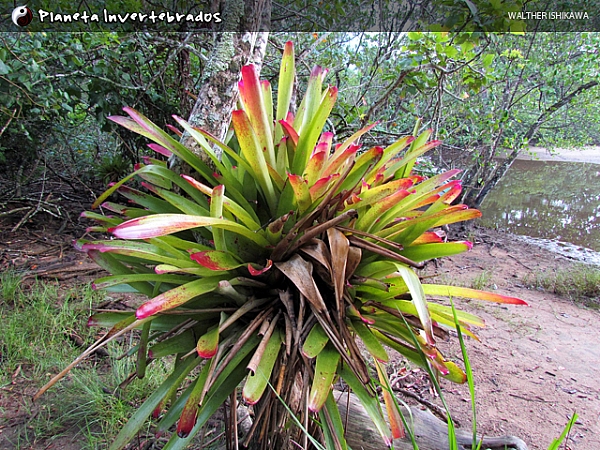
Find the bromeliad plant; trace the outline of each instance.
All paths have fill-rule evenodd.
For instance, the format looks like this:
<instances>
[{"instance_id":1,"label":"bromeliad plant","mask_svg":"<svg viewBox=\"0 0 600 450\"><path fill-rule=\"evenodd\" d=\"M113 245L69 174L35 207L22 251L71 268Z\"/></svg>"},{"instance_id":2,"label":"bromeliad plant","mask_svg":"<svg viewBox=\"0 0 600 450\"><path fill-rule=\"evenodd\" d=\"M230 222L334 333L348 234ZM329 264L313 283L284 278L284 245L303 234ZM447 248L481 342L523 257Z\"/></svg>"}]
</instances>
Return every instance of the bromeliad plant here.
<instances>
[{"instance_id":1,"label":"bromeliad plant","mask_svg":"<svg viewBox=\"0 0 600 450\"><path fill-rule=\"evenodd\" d=\"M151 298L134 312L103 312L90 317L90 324L111 328L89 351L130 330L141 329L140 342L131 352L137 355L137 376L142 378L153 361L170 355L175 360L173 372L124 427L110 449L122 449L136 434L150 415L158 419L158 435L177 427L165 449L183 448L227 399L235 423L236 390L241 386L243 400L254 407L254 425L245 439L264 448L284 448L290 439L300 442L307 431L330 448L345 449L344 424L331 391L339 378L357 395L388 446L403 433L402 422L386 389L383 396L391 421L391 430L384 420L376 392L377 385L388 386L385 367L390 347L417 364L427 365L445 378L462 383L466 374L436 349L436 337L456 326L451 308L427 301L427 296L458 296L519 304L521 300L459 287L423 284L414 270L427 260L467 251L470 242L444 242L431 228L479 217L479 211L451 204L461 190L460 181L450 181L458 171L449 171L427 179L411 173L415 159L440 143L429 139L431 131L402 138L386 148L359 149L359 139L376 125L365 127L337 146L332 134L323 130L338 94L335 87L322 88L326 72L317 66L312 72L305 95L295 116L289 111L295 73L293 48L290 42L285 47L279 80L275 116L270 83L260 82L253 66L244 66L239 87L241 108L232 114L232 138L226 143L176 117L177 123L194 138L207 157L201 158L132 108L124 108L129 117L111 117L113 121L154 141L150 147L162 155L175 155L194 169L198 177L174 174L162 161L149 158L134 173L109 188L93 205L117 216L86 212L83 216L100 222L92 231L111 233L116 239L77 242L76 246L113 275L96 280L96 289L133 289ZM457 318L463 333L473 335L470 327L484 325L478 317L460 311ZM138 206L123 206L105 200L116 191ZM143 191L125 185L134 177L140 178ZM368 360L372 356L376 368L372 375ZM359 341L363 344L369 357L360 352Z\"/></svg>"}]
</instances>

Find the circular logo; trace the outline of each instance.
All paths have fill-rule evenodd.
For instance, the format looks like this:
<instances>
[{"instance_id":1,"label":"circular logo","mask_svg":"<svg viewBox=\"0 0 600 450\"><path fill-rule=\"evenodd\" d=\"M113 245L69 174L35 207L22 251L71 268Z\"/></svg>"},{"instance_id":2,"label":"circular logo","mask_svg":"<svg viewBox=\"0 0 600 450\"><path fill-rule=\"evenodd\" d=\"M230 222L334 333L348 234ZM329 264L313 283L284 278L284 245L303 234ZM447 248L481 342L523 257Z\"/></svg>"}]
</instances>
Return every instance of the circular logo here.
<instances>
[{"instance_id":1,"label":"circular logo","mask_svg":"<svg viewBox=\"0 0 600 450\"><path fill-rule=\"evenodd\" d=\"M21 27L25 27L31 23L33 19L33 14L31 10L26 6L21 6L14 9L12 13L12 20L14 24Z\"/></svg>"}]
</instances>

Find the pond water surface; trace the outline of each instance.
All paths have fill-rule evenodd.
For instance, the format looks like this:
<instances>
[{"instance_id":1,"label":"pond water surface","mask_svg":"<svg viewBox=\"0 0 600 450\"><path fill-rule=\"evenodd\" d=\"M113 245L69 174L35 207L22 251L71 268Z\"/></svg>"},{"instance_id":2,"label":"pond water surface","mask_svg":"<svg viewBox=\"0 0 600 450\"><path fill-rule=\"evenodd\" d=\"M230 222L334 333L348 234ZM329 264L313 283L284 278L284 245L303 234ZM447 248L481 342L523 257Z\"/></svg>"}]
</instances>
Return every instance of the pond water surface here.
<instances>
[{"instance_id":1,"label":"pond water surface","mask_svg":"<svg viewBox=\"0 0 600 450\"><path fill-rule=\"evenodd\" d=\"M516 160L499 184L486 198L481 208L483 215L482 224L517 234L550 241L556 243L566 242L600 252L600 164L577 162L533 161Z\"/></svg>"}]
</instances>

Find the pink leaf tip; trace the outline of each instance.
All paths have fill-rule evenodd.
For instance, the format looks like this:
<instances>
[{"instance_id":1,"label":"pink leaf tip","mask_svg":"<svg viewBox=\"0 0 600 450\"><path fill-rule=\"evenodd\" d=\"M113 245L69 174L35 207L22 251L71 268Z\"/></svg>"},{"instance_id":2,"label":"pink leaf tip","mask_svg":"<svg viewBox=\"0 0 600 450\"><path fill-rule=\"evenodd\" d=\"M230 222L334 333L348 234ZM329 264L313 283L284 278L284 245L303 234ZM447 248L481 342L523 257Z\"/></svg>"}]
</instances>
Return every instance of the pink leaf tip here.
<instances>
[{"instance_id":1,"label":"pink leaf tip","mask_svg":"<svg viewBox=\"0 0 600 450\"><path fill-rule=\"evenodd\" d=\"M251 275L256 276L258 276L268 271L272 266L272 260L268 260L266 266L262 269L256 269L250 264L248 264L248 269Z\"/></svg>"}]
</instances>

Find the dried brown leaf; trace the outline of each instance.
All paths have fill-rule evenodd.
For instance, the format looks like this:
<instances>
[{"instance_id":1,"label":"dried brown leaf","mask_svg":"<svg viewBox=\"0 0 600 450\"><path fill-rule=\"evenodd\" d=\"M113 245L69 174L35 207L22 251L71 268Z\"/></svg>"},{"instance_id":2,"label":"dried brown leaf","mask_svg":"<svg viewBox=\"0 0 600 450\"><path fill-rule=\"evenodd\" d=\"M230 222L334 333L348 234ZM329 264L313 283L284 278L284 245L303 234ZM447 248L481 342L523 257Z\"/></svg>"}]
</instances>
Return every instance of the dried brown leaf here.
<instances>
[{"instance_id":1,"label":"dried brown leaf","mask_svg":"<svg viewBox=\"0 0 600 450\"><path fill-rule=\"evenodd\" d=\"M329 250L326 245L322 240L318 239L313 239L309 244L302 247L300 250L318 262L329 271L331 271L331 256Z\"/></svg>"},{"instance_id":2,"label":"dried brown leaf","mask_svg":"<svg viewBox=\"0 0 600 450\"><path fill-rule=\"evenodd\" d=\"M319 290L314 281L312 271L312 264L295 253L289 260L275 263L276 267L289 279L308 300L318 312L326 312L326 306Z\"/></svg>"},{"instance_id":3,"label":"dried brown leaf","mask_svg":"<svg viewBox=\"0 0 600 450\"><path fill-rule=\"evenodd\" d=\"M342 300L344 290L345 282L346 265L349 251L349 242L345 235L342 232L335 228L330 228L327 231L331 254L332 269L335 293L337 308L340 313L343 309Z\"/></svg>"},{"instance_id":4,"label":"dried brown leaf","mask_svg":"<svg viewBox=\"0 0 600 450\"><path fill-rule=\"evenodd\" d=\"M344 277L346 281L350 279L354 273L360 263L362 256L362 252L360 248L352 246L349 247L348 257L346 265L345 275Z\"/></svg>"}]
</instances>

